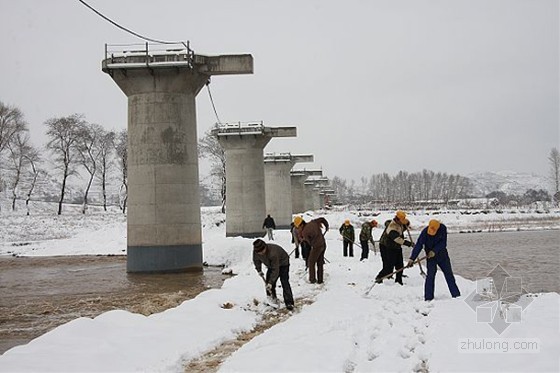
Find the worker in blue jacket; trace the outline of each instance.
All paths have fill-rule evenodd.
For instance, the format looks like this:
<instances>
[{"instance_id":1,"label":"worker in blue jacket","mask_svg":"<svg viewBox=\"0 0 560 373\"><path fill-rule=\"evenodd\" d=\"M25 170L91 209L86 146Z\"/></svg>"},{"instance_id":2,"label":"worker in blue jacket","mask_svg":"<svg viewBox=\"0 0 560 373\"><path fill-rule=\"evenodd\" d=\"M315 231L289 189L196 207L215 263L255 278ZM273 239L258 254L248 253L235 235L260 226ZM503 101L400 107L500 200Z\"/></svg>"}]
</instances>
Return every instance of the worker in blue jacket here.
<instances>
[{"instance_id":1,"label":"worker in blue jacket","mask_svg":"<svg viewBox=\"0 0 560 373\"><path fill-rule=\"evenodd\" d=\"M450 260L447 249L447 229L445 225L432 218L429 222L428 227L424 228L418 238L406 267L412 267L422 248L424 248L427 254L427 276L425 282L425 301L433 300L434 296L435 278L438 265L444 274L444 275L451 294L454 298L460 296L460 292L458 288L454 277Z\"/></svg>"}]
</instances>

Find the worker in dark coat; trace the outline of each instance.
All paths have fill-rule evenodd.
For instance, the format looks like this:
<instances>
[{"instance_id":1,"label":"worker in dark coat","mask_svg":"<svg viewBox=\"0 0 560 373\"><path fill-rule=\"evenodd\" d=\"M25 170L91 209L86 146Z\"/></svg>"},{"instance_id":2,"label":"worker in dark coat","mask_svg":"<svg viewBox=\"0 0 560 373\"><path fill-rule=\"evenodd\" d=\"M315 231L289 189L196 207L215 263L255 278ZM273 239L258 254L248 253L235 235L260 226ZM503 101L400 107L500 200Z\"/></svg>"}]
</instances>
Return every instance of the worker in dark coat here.
<instances>
[{"instance_id":1,"label":"worker in dark coat","mask_svg":"<svg viewBox=\"0 0 560 373\"><path fill-rule=\"evenodd\" d=\"M399 210L396 213L395 217L391 220L384 233L383 241L383 245L387 247L387 264L376 277L376 282L382 282L382 278L393 272L393 270L401 270L404 266L402 247L403 246L413 247L414 243L404 238L404 232L409 222L404 211ZM402 271L401 271L397 273L396 272L395 281L401 285L403 285L402 278Z\"/></svg>"},{"instance_id":2,"label":"worker in dark coat","mask_svg":"<svg viewBox=\"0 0 560 373\"><path fill-rule=\"evenodd\" d=\"M368 221L363 223L361 229L359 237L360 243L362 250L360 261L368 258L369 252L369 242L372 242L374 254L376 254L376 247L374 239L372 233L372 228L377 227L379 223L375 220L370 221L372 222Z\"/></svg>"},{"instance_id":3,"label":"worker in dark coat","mask_svg":"<svg viewBox=\"0 0 560 373\"><path fill-rule=\"evenodd\" d=\"M274 301L277 301L276 288L276 284L279 277L282 286L284 302L288 310L292 310L294 306L294 301L289 279L289 257L287 253L283 248L276 244L266 243L262 239L258 239L253 242L253 261L255 268L260 276L265 280L265 284L267 295L271 297ZM262 263L267 267L266 277L262 271Z\"/></svg>"},{"instance_id":4,"label":"worker in dark coat","mask_svg":"<svg viewBox=\"0 0 560 373\"><path fill-rule=\"evenodd\" d=\"M426 250L427 258L427 274L424 289L424 296L426 301L430 301L434 298L435 278L438 265L444 274L449 290L453 298L460 296L460 292L456 283L447 249L447 229L445 225L434 219L431 219L427 228L423 229L410 256L407 267L411 267L422 249Z\"/></svg>"},{"instance_id":5,"label":"worker in dark coat","mask_svg":"<svg viewBox=\"0 0 560 373\"><path fill-rule=\"evenodd\" d=\"M392 267L389 266L389 262L387 242L387 229L392 220L386 220L384 223L384 231L383 231L379 241L379 246L382 263L382 268L376 277L376 280L380 279L380 278L389 274L392 272Z\"/></svg>"},{"instance_id":6,"label":"worker in dark coat","mask_svg":"<svg viewBox=\"0 0 560 373\"><path fill-rule=\"evenodd\" d=\"M291 222L290 227L290 232L292 236L291 242L295 245L294 252L295 250L295 258L299 258L299 248L300 244L298 235L298 231L293 222Z\"/></svg>"},{"instance_id":7,"label":"worker in dark coat","mask_svg":"<svg viewBox=\"0 0 560 373\"><path fill-rule=\"evenodd\" d=\"M353 247L355 239L355 232L354 227L351 223L349 219L346 219L339 229L339 233L341 234L343 241L343 256L346 257L348 256L353 257Z\"/></svg>"},{"instance_id":8,"label":"worker in dark coat","mask_svg":"<svg viewBox=\"0 0 560 373\"><path fill-rule=\"evenodd\" d=\"M274 240L273 236L273 232L276 228L275 222L273 218L268 214L263 223L263 228L265 228L267 232L269 241L270 240Z\"/></svg>"},{"instance_id":9,"label":"worker in dark coat","mask_svg":"<svg viewBox=\"0 0 560 373\"><path fill-rule=\"evenodd\" d=\"M294 225L299 229L302 246L304 241L311 246L311 250L307 259L307 263L309 274L309 283L323 283L324 279L324 253L326 249L326 244L322 227L324 227L326 233L329 228L328 222L325 218L321 217L313 220L306 224L300 216L296 216L294 219Z\"/></svg>"}]
</instances>

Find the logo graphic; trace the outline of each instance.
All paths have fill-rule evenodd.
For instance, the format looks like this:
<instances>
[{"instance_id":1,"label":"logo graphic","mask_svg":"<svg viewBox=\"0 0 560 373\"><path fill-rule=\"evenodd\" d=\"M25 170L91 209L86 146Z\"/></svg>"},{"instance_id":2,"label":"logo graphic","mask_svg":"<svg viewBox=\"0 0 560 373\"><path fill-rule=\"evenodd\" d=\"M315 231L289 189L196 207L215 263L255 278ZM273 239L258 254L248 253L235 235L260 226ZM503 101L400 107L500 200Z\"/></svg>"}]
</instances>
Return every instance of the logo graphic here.
<instances>
[{"instance_id":1,"label":"logo graphic","mask_svg":"<svg viewBox=\"0 0 560 373\"><path fill-rule=\"evenodd\" d=\"M482 323L486 323L499 335L503 333L512 323L520 323L522 318L522 313L533 301L532 297L522 296L527 293L523 286L521 277L512 277L502 266L498 265L484 278L476 280L476 290L470 293L465 300L467 304L476 314L476 321Z\"/></svg>"}]
</instances>

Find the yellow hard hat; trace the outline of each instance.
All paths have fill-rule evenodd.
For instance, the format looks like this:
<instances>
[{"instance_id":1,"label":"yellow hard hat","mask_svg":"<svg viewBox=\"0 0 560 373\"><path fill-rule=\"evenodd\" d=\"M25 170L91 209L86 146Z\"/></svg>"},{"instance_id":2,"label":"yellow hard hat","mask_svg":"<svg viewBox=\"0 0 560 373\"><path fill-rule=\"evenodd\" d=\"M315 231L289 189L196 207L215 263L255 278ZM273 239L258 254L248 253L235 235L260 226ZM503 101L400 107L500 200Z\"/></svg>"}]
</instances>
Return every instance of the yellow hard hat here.
<instances>
[{"instance_id":1,"label":"yellow hard hat","mask_svg":"<svg viewBox=\"0 0 560 373\"><path fill-rule=\"evenodd\" d=\"M437 220L433 219L429 221L429 223L427 231L428 235L433 236L436 234L440 226L440 222Z\"/></svg>"},{"instance_id":2,"label":"yellow hard hat","mask_svg":"<svg viewBox=\"0 0 560 373\"><path fill-rule=\"evenodd\" d=\"M298 228L301 224L303 220L304 219L300 216L297 216L295 217L293 222L295 227Z\"/></svg>"},{"instance_id":3,"label":"yellow hard hat","mask_svg":"<svg viewBox=\"0 0 560 373\"><path fill-rule=\"evenodd\" d=\"M399 209L396 213L396 216L399 221L404 224L406 220L406 213L404 211L400 210Z\"/></svg>"}]
</instances>

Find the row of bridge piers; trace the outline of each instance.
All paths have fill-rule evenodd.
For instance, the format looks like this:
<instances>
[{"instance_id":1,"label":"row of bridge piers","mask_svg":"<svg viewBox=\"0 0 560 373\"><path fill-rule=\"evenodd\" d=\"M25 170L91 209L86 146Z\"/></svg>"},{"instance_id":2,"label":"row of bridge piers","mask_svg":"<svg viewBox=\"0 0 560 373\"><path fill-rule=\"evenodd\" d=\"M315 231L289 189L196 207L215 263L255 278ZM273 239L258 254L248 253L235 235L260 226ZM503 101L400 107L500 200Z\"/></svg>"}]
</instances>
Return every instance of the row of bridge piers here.
<instances>
[{"instance_id":1,"label":"row of bridge piers","mask_svg":"<svg viewBox=\"0 0 560 373\"><path fill-rule=\"evenodd\" d=\"M253 59L251 55L228 55L212 56L196 55L187 44L174 49L155 50L147 43L143 49L126 51L106 49L105 58L102 62L102 71L110 75L128 99L128 204L127 227L127 272L176 272L202 269L203 255L200 209L196 114L196 96L213 75L253 74ZM262 223L267 213L274 217L278 228L289 228L293 214L320 208L324 197L332 193L328 188L328 179L323 176L321 170L293 170L294 164L313 161L313 155L264 154L264 148L273 137L296 137L296 127L267 127L260 123L223 125L212 130L226 154L226 236L263 237Z\"/></svg>"}]
</instances>

